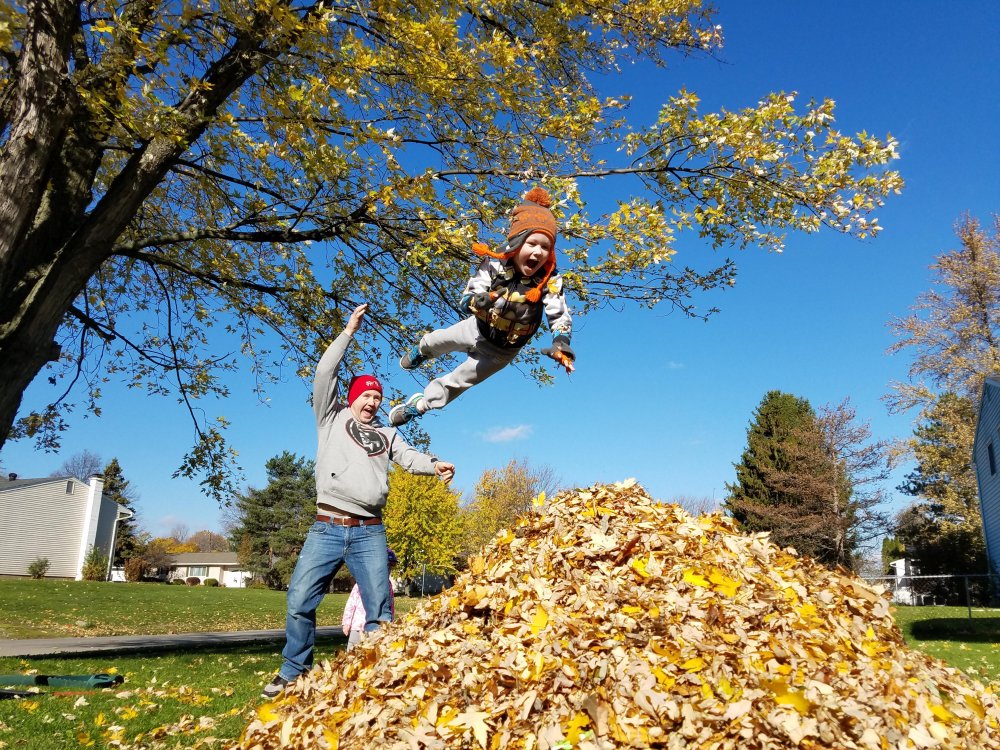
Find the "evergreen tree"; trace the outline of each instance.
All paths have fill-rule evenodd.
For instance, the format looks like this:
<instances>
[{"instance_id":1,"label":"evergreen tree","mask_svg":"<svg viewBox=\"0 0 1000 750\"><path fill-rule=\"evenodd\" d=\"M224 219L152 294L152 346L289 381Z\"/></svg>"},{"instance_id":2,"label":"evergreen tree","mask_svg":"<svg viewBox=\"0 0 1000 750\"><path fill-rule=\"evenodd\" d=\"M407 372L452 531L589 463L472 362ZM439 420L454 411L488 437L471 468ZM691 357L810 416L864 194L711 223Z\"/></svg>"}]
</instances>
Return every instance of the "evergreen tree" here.
<instances>
[{"instance_id":1,"label":"evergreen tree","mask_svg":"<svg viewBox=\"0 0 1000 750\"><path fill-rule=\"evenodd\" d=\"M915 429L911 447L918 464L898 489L918 499L897 521L897 536L905 544L908 556L915 559L923 574L954 574L987 572L987 562L976 480L971 461L977 408L971 399L947 392L940 397Z\"/></svg>"},{"instance_id":2,"label":"evergreen tree","mask_svg":"<svg viewBox=\"0 0 1000 750\"><path fill-rule=\"evenodd\" d=\"M806 400L774 390L765 395L748 430L748 444L736 469L737 483L726 486L730 494L724 505L747 532L768 531L776 544L795 547L797 551L830 566L857 567L859 547L884 532L888 521L877 508L884 500L880 484L887 474L886 444L872 441L868 424L856 424L856 414L846 401L834 408L824 408L818 417Z\"/></svg>"},{"instance_id":3,"label":"evergreen tree","mask_svg":"<svg viewBox=\"0 0 1000 750\"><path fill-rule=\"evenodd\" d=\"M421 476L410 474L395 464L390 471L388 501L383 515L388 544L397 555L398 562L394 575L401 579L416 577L426 568L426 573L447 574L456 571L456 557L462 529L459 513L458 495L436 476Z\"/></svg>"},{"instance_id":4,"label":"evergreen tree","mask_svg":"<svg viewBox=\"0 0 1000 750\"><path fill-rule=\"evenodd\" d=\"M131 516L122 520L118 524L113 559L113 567L120 567L124 565L124 561L141 553L145 547L145 543L141 536L139 521L134 503L139 498L124 475L117 458L112 458L103 469L104 483L104 494L126 509L132 512Z\"/></svg>"},{"instance_id":5,"label":"evergreen tree","mask_svg":"<svg viewBox=\"0 0 1000 750\"><path fill-rule=\"evenodd\" d=\"M907 551L906 546L898 537L892 536L883 538L881 550L881 570L879 575L887 575L891 573L890 564L896 560L907 557Z\"/></svg>"},{"instance_id":6,"label":"evergreen tree","mask_svg":"<svg viewBox=\"0 0 1000 750\"><path fill-rule=\"evenodd\" d=\"M775 488L771 480L776 472L785 471L791 466L792 458L789 452L804 427L809 428L815 425L815 413L807 400L775 390L767 393L756 409L747 432L747 445L738 464L734 465L736 472L736 483L725 487L730 494L724 504L733 517L748 531L771 531L771 524L760 518L759 510L764 506L789 505L793 500Z\"/></svg>"},{"instance_id":7,"label":"evergreen tree","mask_svg":"<svg viewBox=\"0 0 1000 750\"><path fill-rule=\"evenodd\" d=\"M282 588L288 585L297 557L316 512L314 462L285 451L267 461L265 465L268 482L262 490L252 488L237 496L235 503L235 514L237 522L230 531L230 538L238 551L240 563L271 588Z\"/></svg>"}]
</instances>

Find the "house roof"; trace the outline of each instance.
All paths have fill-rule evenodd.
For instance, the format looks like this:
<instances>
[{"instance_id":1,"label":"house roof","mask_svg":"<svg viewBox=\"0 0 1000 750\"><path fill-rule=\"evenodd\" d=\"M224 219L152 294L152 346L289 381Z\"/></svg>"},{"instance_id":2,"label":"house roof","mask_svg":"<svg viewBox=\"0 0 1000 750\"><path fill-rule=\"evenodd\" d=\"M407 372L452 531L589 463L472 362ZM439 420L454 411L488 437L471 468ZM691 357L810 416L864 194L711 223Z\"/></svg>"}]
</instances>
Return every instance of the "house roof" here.
<instances>
[{"instance_id":1,"label":"house roof","mask_svg":"<svg viewBox=\"0 0 1000 750\"><path fill-rule=\"evenodd\" d=\"M218 566L239 565L238 556L236 552L195 552L193 553L178 553L171 555L174 564L187 566L194 565L214 565Z\"/></svg>"},{"instance_id":2,"label":"house roof","mask_svg":"<svg viewBox=\"0 0 1000 750\"><path fill-rule=\"evenodd\" d=\"M63 482L70 480L86 485L87 483L71 476L54 476L39 478L30 478L10 480L0 476L0 492L11 489L20 488L50 483Z\"/></svg>"},{"instance_id":3,"label":"house roof","mask_svg":"<svg viewBox=\"0 0 1000 750\"><path fill-rule=\"evenodd\" d=\"M21 488L53 481L50 477L43 479L20 479L12 480L0 479L0 491L2 491L17 488Z\"/></svg>"}]
</instances>

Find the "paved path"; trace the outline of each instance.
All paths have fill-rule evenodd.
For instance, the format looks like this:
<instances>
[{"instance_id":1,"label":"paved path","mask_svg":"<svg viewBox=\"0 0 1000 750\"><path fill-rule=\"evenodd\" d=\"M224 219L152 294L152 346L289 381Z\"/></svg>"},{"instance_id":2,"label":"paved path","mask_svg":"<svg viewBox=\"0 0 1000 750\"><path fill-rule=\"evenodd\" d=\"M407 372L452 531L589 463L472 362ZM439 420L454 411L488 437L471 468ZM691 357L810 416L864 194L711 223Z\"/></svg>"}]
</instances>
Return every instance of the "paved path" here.
<instances>
[{"instance_id":1,"label":"paved path","mask_svg":"<svg viewBox=\"0 0 1000 750\"><path fill-rule=\"evenodd\" d=\"M194 648L255 642L283 641L286 632L282 629L227 632L208 632L162 635L24 639L12 640L0 640L0 657L35 656L53 654L67 655L74 654L81 655L112 652L117 653L162 649ZM324 638L338 637L346 640L341 628L336 626L317 627L317 636Z\"/></svg>"}]
</instances>

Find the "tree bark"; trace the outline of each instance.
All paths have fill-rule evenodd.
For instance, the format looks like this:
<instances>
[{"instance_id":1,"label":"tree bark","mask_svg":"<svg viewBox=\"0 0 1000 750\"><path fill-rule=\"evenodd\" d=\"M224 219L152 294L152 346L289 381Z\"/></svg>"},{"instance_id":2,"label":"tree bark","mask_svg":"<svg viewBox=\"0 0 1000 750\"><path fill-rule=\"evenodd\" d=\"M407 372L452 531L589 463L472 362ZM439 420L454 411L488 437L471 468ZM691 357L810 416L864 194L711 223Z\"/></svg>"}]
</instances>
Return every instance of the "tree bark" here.
<instances>
[{"instance_id":1,"label":"tree bark","mask_svg":"<svg viewBox=\"0 0 1000 750\"><path fill-rule=\"evenodd\" d=\"M33 0L27 4L28 26L12 84L9 117L0 126L0 133L7 131L7 139L0 149L0 226L0 290L8 288L12 271L9 261L31 226L48 178L51 155L56 152L70 117L70 84L67 77L70 44L76 25L77 5L67 0Z\"/></svg>"}]
</instances>

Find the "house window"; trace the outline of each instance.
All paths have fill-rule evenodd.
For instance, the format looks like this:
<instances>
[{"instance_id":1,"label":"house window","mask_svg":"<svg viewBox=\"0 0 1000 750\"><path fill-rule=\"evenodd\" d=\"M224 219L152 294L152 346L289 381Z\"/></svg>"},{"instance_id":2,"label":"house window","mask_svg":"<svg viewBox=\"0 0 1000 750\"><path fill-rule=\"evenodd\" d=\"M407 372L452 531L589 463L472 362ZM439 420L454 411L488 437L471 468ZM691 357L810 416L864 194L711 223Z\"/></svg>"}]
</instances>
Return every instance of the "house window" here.
<instances>
[{"instance_id":1,"label":"house window","mask_svg":"<svg viewBox=\"0 0 1000 750\"><path fill-rule=\"evenodd\" d=\"M67 481L66 488L66 494L73 494L73 482L71 481Z\"/></svg>"},{"instance_id":2,"label":"house window","mask_svg":"<svg viewBox=\"0 0 1000 750\"><path fill-rule=\"evenodd\" d=\"M206 577L208 574L208 566L189 566L188 573L188 577Z\"/></svg>"},{"instance_id":3,"label":"house window","mask_svg":"<svg viewBox=\"0 0 1000 750\"><path fill-rule=\"evenodd\" d=\"M991 441L987 446L989 462L991 476L996 474L996 463L993 445Z\"/></svg>"}]
</instances>

